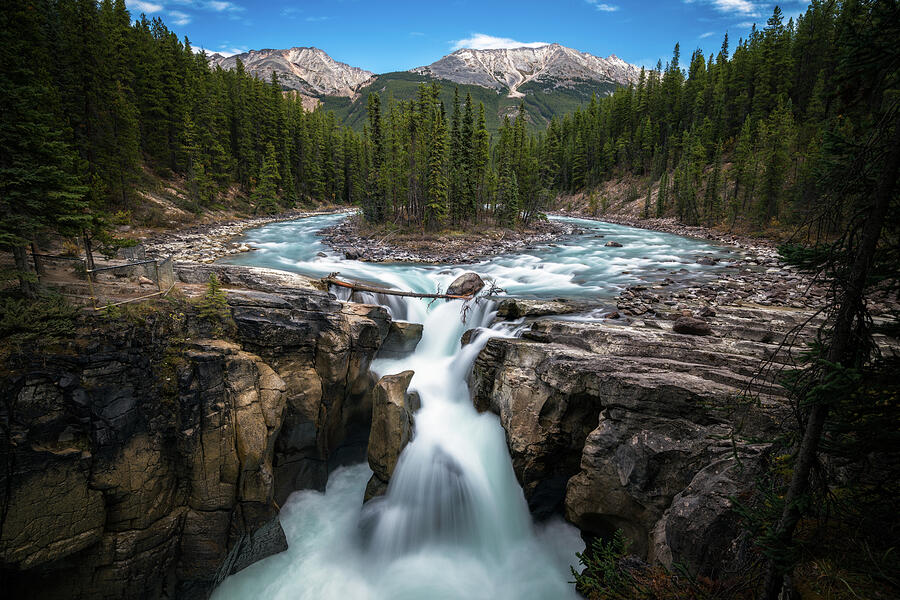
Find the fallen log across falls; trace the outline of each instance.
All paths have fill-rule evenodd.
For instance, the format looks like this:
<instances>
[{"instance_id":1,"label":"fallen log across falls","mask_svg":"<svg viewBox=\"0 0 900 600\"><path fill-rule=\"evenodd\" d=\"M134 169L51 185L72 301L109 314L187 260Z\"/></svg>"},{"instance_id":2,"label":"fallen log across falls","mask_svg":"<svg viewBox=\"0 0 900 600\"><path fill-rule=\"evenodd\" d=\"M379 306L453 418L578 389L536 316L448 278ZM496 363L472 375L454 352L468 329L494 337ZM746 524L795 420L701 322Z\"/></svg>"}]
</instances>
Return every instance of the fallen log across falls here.
<instances>
[{"instance_id":1,"label":"fallen log across falls","mask_svg":"<svg viewBox=\"0 0 900 600\"><path fill-rule=\"evenodd\" d=\"M461 295L437 293L423 293L390 289L367 285L359 283L343 281L338 279L333 275L322 278L323 283L348 288L354 291L368 292L382 294L397 296L420 298L451 299L458 299L469 300L473 298L474 294L466 295Z\"/></svg>"}]
</instances>

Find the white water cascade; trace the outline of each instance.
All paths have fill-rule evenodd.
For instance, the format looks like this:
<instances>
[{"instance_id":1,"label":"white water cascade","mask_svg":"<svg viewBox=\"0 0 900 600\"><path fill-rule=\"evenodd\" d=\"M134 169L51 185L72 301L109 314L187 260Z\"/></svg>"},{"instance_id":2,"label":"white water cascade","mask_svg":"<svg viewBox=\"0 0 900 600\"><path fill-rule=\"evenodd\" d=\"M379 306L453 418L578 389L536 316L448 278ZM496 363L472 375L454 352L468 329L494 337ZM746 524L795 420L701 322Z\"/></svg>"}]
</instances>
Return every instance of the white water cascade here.
<instances>
[{"instance_id":1,"label":"white water cascade","mask_svg":"<svg viewBox=\"0 0 900 600\"><path fill-rule=\"evenodd\" d=\"M419 392L423 405L415 416L415 435L400 457L386 496L363 505L362 498L371 472L366 464L335 470L324 493L309 490L293 493L279 514L290 548L226 579L213 596L215 600L271 599L276 600L435 600L478 599L554 600L575 597L568 566L578 563L574 554L584 547L576 530L559 519L533 524L513 470L498 417L474 411L466 381L475 358L491 336L517 336L514 324L490 325L494 314L488 301L472 304L464 324L461 319L462 301L435 302L355 292L352 300L384 305L395 319L424 323L423 337L413 355L401 360L378 360L371 366L378 375L415 370L410 388ZM600 222L568 219L585 230L581 235L468 265L429 265L361 262L344 258L322 243L316 232L347 215L324 215L261 227L247 232L245 240L259 250L227 257L226 262L289 270L318 278L339 270L340 276L424 293L446 288L459 275L469 269L490 278L511 295L588 300L601 303L636 281L650 286L668 277L710 278L731 259L727 251L700 241ZM482 327L474 341L461 348L460 338L465 329ZM722 260L720 267L698 264L697 256L713 256ZM568 317L594 321L603 310ZM336 290L343 301L349 299L349 290ZM606 247L609 239L619 240L621 247Z\"/></svg>"},{"instance_id":2,"label":"white water cascade","mask_svg":"<svg viewBox=\"0 0 900 600\"><path fill-rule=\"evenodd\" d=\"M411 369L416 371L409 388L418 392L423 406L415 415L415 435L401 455L385 496L362 505L363 492L371 472L366 464L340 469L331 474L326 492L304 491L293 493L280 514L290 549L264 560L225 580L212 597L216 600L263 598L275 600L417 599L562 599L575 596L568 568L583 545L576 529L558 519L534 525L511 465L503 430L494 414L479 414L473 409L466 380L476 356L491 337L517 335L518 327L508 323L488 327L494 316L491 301L471 302L463 324L462 301L435 303L429 311L423 300L378 297L366 297L365 301L382 301L393 315L424 323L423 337L414 353L405 359L377 359L371 367L379 376ZM472 327L482 328L472 342L461 348L461 333Z\"/></svg>"}]
</instances>

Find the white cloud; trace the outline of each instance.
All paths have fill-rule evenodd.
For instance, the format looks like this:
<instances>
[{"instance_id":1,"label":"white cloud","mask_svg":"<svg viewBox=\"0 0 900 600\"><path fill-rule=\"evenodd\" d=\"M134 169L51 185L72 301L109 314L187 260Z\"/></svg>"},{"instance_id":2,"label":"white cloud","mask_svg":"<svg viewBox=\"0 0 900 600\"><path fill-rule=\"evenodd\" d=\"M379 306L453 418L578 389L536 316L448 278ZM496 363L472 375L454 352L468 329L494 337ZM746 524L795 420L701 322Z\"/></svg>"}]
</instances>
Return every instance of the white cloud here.
<instances>
[{"instance_id":1,"label":"white cloud","mask_svg":"<svg viewBox=\"0 0 900 600\"><path fill-rule=\"evenodd\" d=\"M749 0L713 0L713 4L720 12L747 15L758 15L759 13L755 4Z\"/></svg>"},{"instance_id":2,"label":"white cloud","mask_svg":"<svg viewBox=\"0 0 900 600\"><path fill-rule=\"evenodd\" d=\"M736 27L739 28L746 28L748 29L752 27L755 23L750 21L745 21L747 22L742 22L737 24Z\"/></svg>"},{"instance_id":3,"label":"white cloud","mask_svg":"<svg viewBox=\"0 0 900 600\"><path fill-rule=\"evenodd\" d=\"M191 15L180 11L173 10L168 13L173 23L180 26L186 25L190 23L192 19Z\"/></svg>"},{"instance_id":4,"label":"white cloud","mask_svg":"<svg viewBox=\"0 0 900 600\"><path fill-rule=\"evenodd\" d=\"M244 8L226 0L210 0L204 3L204 6L209 9L218 12L228 12L243 11Z\"/></svg>"},{"instance_id":5,"label":"white cloud","mask_svg":"<svg viewBox=\"0 0 900 600\"><path fill-rule=\"evenodd\" d=\"M760 16L760 8L765 8L769 7L768 1L759 2L752 0L683 0L688 4L699 3L708 4L721 13L742 16Z\"/></svg>"},{"instance_id":6,"label":"white cloud","mask_svg":"<svg viewBox=\"0 0 900 600\"><path fill-rule=\"evenodd\" d=\"M500 37L479 33L473 33L471 37L458 40L452 42L452 50L458 50L463 48L480 49L514 48L527 47L534 48L549 45L547 42L522 42L509 38Z\"/></svg>"},{"instance_id":7,"label":"white cloud","mask_svg":"<svg viewBox=\"0 0 900 600\"><path fill-rule=\"evenodd\" d=\"M699 39L704 39L712 36L715 35L715 32L709 31L711 32L706 32L698 36Z\"/></svg>"},{"instance_id":8,"label":"white cloud","mask_svg":"<svg viewBox=\"0 0 900 600\"><path fill-rule=\"evenodd\" d=\"M127 0L127 8L132 11L137 13L152 14L161 11L164 7L163 5L141 0Z\"/></svg>"},{"instance_id":9,"label":"white cloud","mask_svg":"<svg viewBox=\"0 0 900 600\"><path fill-rule=\"evenodd\" d=\"M305 21L310 22L320 22L325 21L330 19L330 17L326 16L310 16L305 18Z\"/></svg>"},{"instance_id":10,"label":"white cloud","mask_svg":"<svg viewBox=\"0 0 900 600\"><path fill-rule=\"evenodd\" d=\"M621 8L617 5L613 5L605 3L598 2L598 0L586 0L587 3L595 7L598 11L605 12L614 12L619 10Z\"/></svg>"}]
</instances>

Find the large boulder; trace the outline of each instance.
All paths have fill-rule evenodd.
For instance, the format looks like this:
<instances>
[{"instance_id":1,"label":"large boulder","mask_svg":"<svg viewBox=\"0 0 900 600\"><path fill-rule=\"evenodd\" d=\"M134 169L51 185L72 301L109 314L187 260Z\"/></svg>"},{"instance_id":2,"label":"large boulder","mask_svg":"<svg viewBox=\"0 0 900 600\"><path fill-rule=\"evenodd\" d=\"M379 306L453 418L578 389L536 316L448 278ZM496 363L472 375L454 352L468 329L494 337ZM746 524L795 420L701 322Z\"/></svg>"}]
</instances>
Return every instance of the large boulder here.
<instances>
[{"instance_id":1,"label":"large boulder","mask_svg":"<svg viewBox=\"0 0 900 600\"><path fill-rule=\"evenodd\" d=\"M399 459L400 454L412 437L414 423L413 414L419 407L418 394L407 394L407 388L415 372L409 370L401 373L383 376L376 384L373 392L372 423L368 447L368 461L373 473L366 490L365 500L383 494Z\"/></svg>"},{"instance_id":2,"label":"large boulder","mask_svg":"<svg viewBox=\"0 0 900 600\"><path fill-rule=\"evenodd\" d=\"M713 334L709 323L701 319L690 316L682 316L675 321L673 325L673 331L680 334L704 336Z\"/></svg>"},{"instance_id":3,"label":"large boulder","mask_svg":"<svg viewBox=\"0 0 900 600\"><path fill-rule=\"evenodd\" d=\"M560 300L538 300L528 299L506 298L499 305L496 314L497 318L512 320L524 317L533 317L568 314L586 310L586 305Z\"/></svg>"},{"instance_id":4,"label":"large boulder","mask_svg":"<svg viewBox=\"0 0 900 600\"><path fill-rule=\"evenodd\" d=\"M467 272L457 278L451 283L446 292L449 295L472 296L481 290L485 284L481 277L477 274L473 272Z\"/></svg>"}]
</instances>

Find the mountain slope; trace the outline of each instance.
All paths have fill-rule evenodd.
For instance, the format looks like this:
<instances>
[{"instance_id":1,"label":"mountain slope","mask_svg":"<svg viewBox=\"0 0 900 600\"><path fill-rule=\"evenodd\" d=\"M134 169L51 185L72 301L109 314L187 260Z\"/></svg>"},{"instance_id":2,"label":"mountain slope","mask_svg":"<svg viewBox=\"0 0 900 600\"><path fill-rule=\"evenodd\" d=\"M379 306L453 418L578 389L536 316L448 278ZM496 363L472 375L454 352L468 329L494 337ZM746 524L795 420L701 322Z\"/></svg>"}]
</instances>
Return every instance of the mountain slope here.
<instances>
[{"instance_id":1,"label":"mountain slope","mask_svg":"<svg viewBox=\"0 0 900 600\"><path fill-rule=\"evenodd\" d=\"M272 72L276 72L282 86L308 96L316 97L327 96L352 96L360 86L374 76L372 72L337 61L320 49L312 47L296 47L288 49L272 49L254 50L230 57L214 54L209 57L210 64L220 66L226 69L234 69L239 58L243 64L246 71L261 79L270 79Z\"/></svg>"},{"instance_id":2,"label":"mountain slope","mask_svg":"<svg viewBox=\"0 0 900 600\"><path fill-rule=\"evenodd\" d=\"M371 72L336 61L320 49L299 47L282 50L256 50L230 57L215 54L210 57L210 64L233 70L239 58L247 71L259 78L267 79L276 71L283 88L296 91L304 97L304 106L311 109L321 103L326 109L333 110L342 123L360 130L366 119L365 107L368 94L375 92L399 100L413 100L420 84L437 80L442 86L442 100L449 109L454 88L458 88L461 98L471 94L474 102L485 104L488 130L496 131L505 116L515 117L520 103L524 103L530 128L535 131L544 128L551 118L575 110L595 95L610 95L617 87L637 82L641 70L613 55L603 59L556 43L541 47L485 50L460 49L429 65L404 71L376 75Z\"/></svg>"},{"instance_id":3,"label":"mountain slope","mask_svg":"<svg viewBox=\"0 0 900 600\"><path fill-rule=\"evenodd\" d=\"M521 86L533 81L542 88L572 88L584 82L594 82L602 84L624 85L637 82L640 70L613 55L605 59L556 44L546 46L482 50L460 49L427 66L411 69L414 73L461 84L471 84L506 92L510 98L525 96Z\"/></svg>"}]
</instances>

